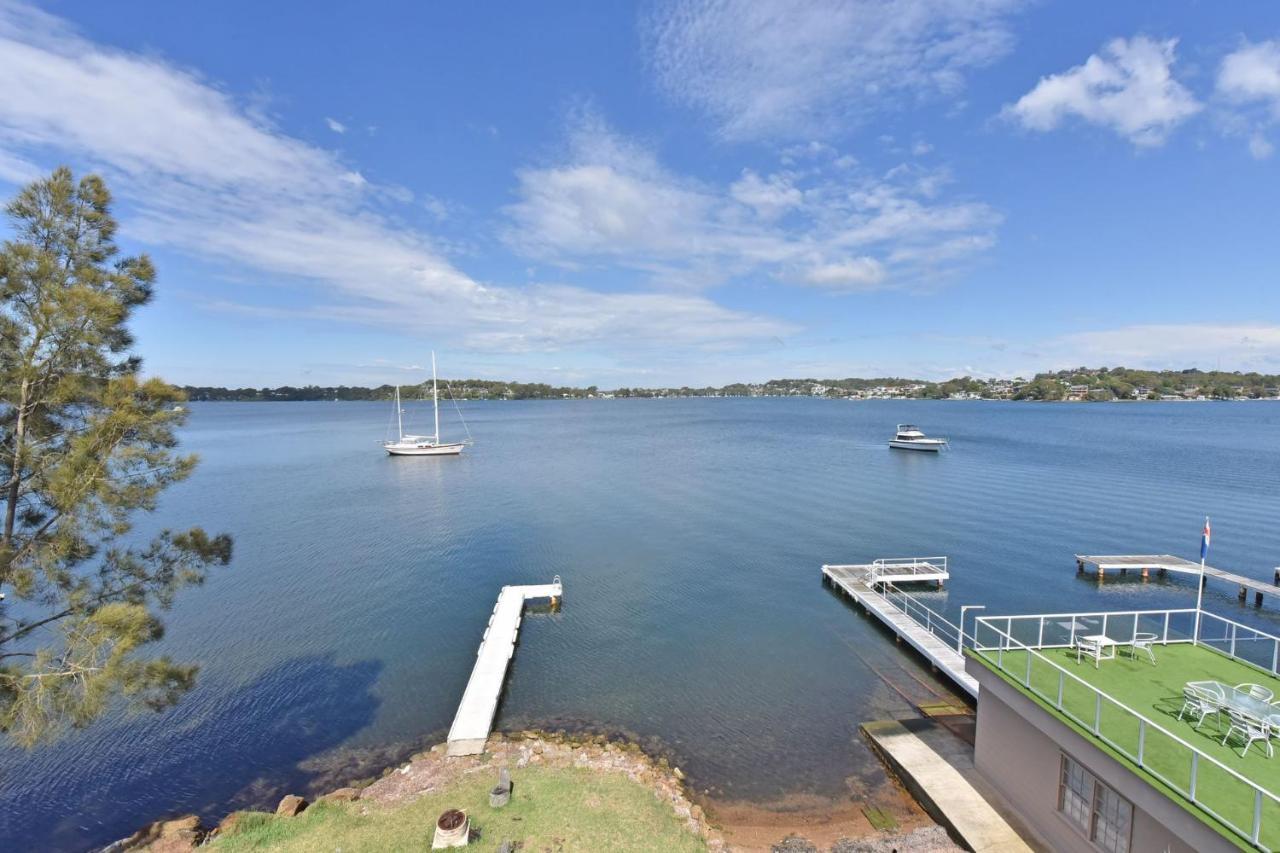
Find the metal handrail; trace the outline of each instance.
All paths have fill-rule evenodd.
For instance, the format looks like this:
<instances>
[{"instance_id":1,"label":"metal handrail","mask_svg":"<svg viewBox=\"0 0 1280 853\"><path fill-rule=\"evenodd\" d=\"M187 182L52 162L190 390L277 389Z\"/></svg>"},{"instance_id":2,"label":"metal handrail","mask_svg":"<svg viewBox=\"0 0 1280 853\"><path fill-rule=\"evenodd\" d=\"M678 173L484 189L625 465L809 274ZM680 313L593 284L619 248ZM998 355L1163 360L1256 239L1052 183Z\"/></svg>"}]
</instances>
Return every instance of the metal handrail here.
<instances>
[{"instance_id":1,"label":"metal handrail","mask_svg":"<svg viewBox=\"0 0 1280 853\"><path fill-rule=\"evenodd\" d=\"M1218 653L1275 677L1280 677L1280 638L1261 630L1212 613L1202 611L1202 616L1197 643ZM1269 667L1236 654L1240 642L1249 643L1258 641L1270 642L1272 646ZM1224 635L1221 639L1215 638L1205 639L1206 619L1216 620L1224 625ZM1220 648L1212 643L1229 643L1228 649ZM1242 630L1253 636L1239 636ZM1228 634L1226 628L1230 629Z\"/></svg>"},{"instance_id":2,"label":"metal handrail","mask_svg":"<svg viewBox=\"0 0 1280 853\"><path fill-rule=\"evenodd\" d=\"M997 651L995 665L999 671L1015 677L1004 665L1004 654L1011 646L1025 651L1027 655L1026 673L1021 683L1027 690L1049 702L1060 713L1090 731L1094 736L1134 762L1138 767L1165 784L1230 829L1263 849L1270 849L1260 844L1263 795L1280 805L1280 796L1254 782L1088 682L992 624L1011 617L977 617L974 623L996 633L1002 642L994 648L975 645L975 652L991 663L990 652ZM1254 824L1249 831L1242 829L1197 798L1195 785L1200 761L1207 761L1218 770L1226 773L1254 792ZM1188 789L1184 791L1179 783L1167 778L1145 763L1143 754L1147 729L1153 729L1189 751L1192 757ZM1138 755L1131 755L1125 746L1107 737L1102 730L1102 702L1103 698L1139 721ZM1068 677L1096 696L1094 719L1091 724L1075 715L1063 705L1064 685ZM1038 659L1059 673L1057 697L1049 698L1031 684L1032 659ZM1037 618L1060 618L1084 614L1044 614ZM1149 613L1183 613L1196 611L1145 611ZM1143 611L1128 611L1126 615Z\"/></svg>"},{"instance_id":3,"label":"metal handrail","mask_svg":"<svg viewBox=\"0 0 1280 853\"><path fill-rule=\"evenodd\" d=\"M947 562L947 556L933 557L884 558L873 561L871 570L866 581L873 584L879 582L878 578L885 574L930 574L938 572L948 573Z\"/></svg>"},{"instance_id":4,"label":"metal handrail","mask_svg":"<svg viewBox=\"0 0 1280 853\"><path fill-rule=\"evenodd\" d=\"M930 633L945 639L949 646L957 646L965 639L973 640L973 637L964 633L961 627L947 619L936 611L918 602L907 592L898 588L891 582L885 582L881 596L894 607L917 623L923 626ZM891 597L896 593L906 605L901 605ZM923 613L923 618L918 614Z\"/></svg>"},{"instance_id":5,"label":"metal handrail","mask_svg":"<svg viewBox=\"0 0 1280 853\"><path fill-rule=\"evenodd\" d=\"M1193 635L1178 637L1170 635L1172 617L1180 615L1192 616L1197 612L1192 609L1171 609L1167 610L1137 610L993 616L982 617L989 622L1004 621L1007 635L1013 636L1015 623L1035 623L1037 641L1029 648L1073 648L1081 630L1088 630L1083 624L1089 620L1101 620L1097 632L1119 642L1126 641L1119 637L1114 637L1109 629L1123 620L1133 620L1126 625L1129 632L1129 643L1137 633L1143 617L1163 617L1164 625L1158 636L1162 644L1195 642ZM1046 642L1045 631L1046 625L1058 625L1069 624L1069 632L1064 638L1066 642Z\"/></svg>"}]
</instances>

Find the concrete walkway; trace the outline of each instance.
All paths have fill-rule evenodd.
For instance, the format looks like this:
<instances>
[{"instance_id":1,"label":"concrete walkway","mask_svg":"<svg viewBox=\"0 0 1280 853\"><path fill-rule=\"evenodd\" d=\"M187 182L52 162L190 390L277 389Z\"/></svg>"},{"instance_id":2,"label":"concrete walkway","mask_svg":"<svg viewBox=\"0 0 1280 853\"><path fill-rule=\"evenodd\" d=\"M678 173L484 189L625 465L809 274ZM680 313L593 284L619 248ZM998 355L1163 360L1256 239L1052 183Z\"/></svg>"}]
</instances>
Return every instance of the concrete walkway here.
<instances>
[{"instance_id":1,"label":"concrete walkway","mask_svg":"<svg viewBox=\"0 0 1280 853\"><path fill-rule=\"evenodd\" d=\"M1021 853L1033 850L972 784L945 758L897 720L863 723L862 729L910 789L931 812L935 812L965 846L979 853Z\"/></svg>"}]
</instances>

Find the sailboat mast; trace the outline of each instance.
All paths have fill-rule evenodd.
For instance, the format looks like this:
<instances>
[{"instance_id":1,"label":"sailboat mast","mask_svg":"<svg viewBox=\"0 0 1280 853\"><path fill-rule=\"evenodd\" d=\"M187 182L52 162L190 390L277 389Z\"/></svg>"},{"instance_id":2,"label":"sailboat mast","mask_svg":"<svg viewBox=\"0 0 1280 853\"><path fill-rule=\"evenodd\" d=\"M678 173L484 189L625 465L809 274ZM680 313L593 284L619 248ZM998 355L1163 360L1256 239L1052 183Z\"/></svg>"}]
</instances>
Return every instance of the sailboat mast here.
<instances>
[{"instance_id":1,"label":"sailboat mast","mask_svg":"<svg viewBox=\"0 0 1280 853\"><path fill-rule=\"evenodd\" d=\"M395 404L396 408L399 440L403 440L402 438L404 434L402 420L402 408L400 398L400 390L398 384L395 390Z\"/></svg>"},{"instance_id":2,"label":"sailboat mast","mask_svg":"<svg viewBox=\"0 0 1280 853\"><path fill-rule=\"evenodd\" d=\"M433 402L435 426L435 443L439 444L439 438L440 434L439 427L438 398L438 386L436 370L436 359L434 351L432 352L433 390Z\"/></svg>"}]
</instances>

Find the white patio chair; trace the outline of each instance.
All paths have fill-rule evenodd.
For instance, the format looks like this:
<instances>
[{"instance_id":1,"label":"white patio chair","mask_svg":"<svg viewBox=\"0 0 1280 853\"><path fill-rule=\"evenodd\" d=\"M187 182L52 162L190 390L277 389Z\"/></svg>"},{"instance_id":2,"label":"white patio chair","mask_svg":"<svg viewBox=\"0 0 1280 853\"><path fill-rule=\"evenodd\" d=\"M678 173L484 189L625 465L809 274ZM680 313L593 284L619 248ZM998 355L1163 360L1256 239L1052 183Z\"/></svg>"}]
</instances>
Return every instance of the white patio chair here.
<instances>
[{"instance_id":1,"label":"white patio chair","mask_svg":"<svg viewBox=\"0 0 1280 853\"><path fill-rule=\"evenodd\" d=\"M1196 718L1196 730L1200 727L1209 713L1213 713L1220 720L1220 713L1225 703L1225 697L1219 696L1204 688L1189 684L1184 687L1184 704L1178 715L1180 721L1185 714Z\"/></svg>"},{"instance_id":2,"label":"white patio chair","mask_svg":"<svg viewBox=\"0 0 1280 853\"><path fill-rule=\"evenodd\" d=\"M1082 655L1087 655L1093 658L1095 664L1095 668L1099 668L1102 655L1102 649L1100 644L1095 641L1079 637L1077 637L1075 641L1077 653L1077 663L1080 664Z\"/></svg>"},{"instance_id":3,"label":"white patio chair","mask_svg":"<svg viewBox=\"0 0 1280 853\"><path fill-rule=\"evenodd\" d=\"M1152 665L1156 665L1156 659L1154 653L1154 645L1158 639L1156 634L1138 633L1134 637L1131 647L1131 657L1136 657L1140 651L1145 653Z\"/></svg>"},{"instance_id":4,"label":"white patio chair","mask_svg":"<svg viewBox=\"0 0 1280 853\"><path fill-rule=\"evenodd\" d=\"M1261 685L1252 683L1243 683L1235 686L1235 690L1239 692L1245 693L1252 698L1267 702L1271 702L1274 698L1275 692Z\"/></svg>"},{"instance_id":5,"label":"white patio chair","mask_svg":"<svg viewBox=\"0 0 1280 853\"><path fill-rule=\"evenodd\" d=\"M1273 750L1270 741L1271 729L1269 723L1228 706L1226 710L1231 722L1223 740L1224 746L1234 733L1245 739L1245 745L1240 756L1244 757L1253 742L1262 742L1266 748L1267 756L1272 758Z\"/></svg>"}]
</instances>

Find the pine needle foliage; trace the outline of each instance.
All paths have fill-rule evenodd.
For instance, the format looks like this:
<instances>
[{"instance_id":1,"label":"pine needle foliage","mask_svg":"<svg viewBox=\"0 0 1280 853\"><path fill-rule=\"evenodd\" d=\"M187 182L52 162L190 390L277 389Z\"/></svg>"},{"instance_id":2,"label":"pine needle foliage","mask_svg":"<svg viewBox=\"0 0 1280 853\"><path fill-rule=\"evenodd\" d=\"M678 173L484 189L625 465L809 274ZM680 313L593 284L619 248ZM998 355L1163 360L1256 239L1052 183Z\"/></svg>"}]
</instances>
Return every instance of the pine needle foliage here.
<instances>
[{"instance_id":1,"label":"pine needle foliage","mask_svg":"<svg viewBox=\"0 0 1280 853\"><path fill-rule=\"evenodd\" d=\"M231 538L200 530L164 531L149 543L137 544L130 535L134 516L153 509L162 490L191 474L197 458L178 453L175 431L185 417L183 392L159 379L142 379L128 324L133 312L151 299L156 273L148 256L120 257L108 188L97 175L76 178L64 167L22 189L6 207L10 237L0 248L0 577L0 732L25 747L51 741L69 728L86 726L122 699L135 708L161 709L175 703L194 683L196 667L138 653L164 634L159 612L169 607L180 589L203 582L208 570L231 560Z\"/></svg>"}]
</instances>

